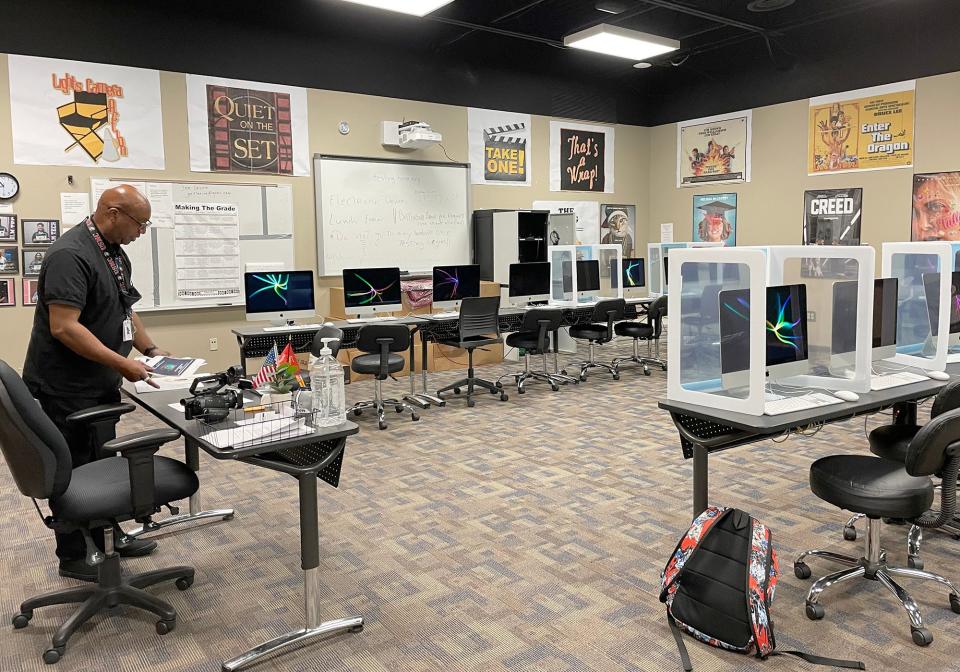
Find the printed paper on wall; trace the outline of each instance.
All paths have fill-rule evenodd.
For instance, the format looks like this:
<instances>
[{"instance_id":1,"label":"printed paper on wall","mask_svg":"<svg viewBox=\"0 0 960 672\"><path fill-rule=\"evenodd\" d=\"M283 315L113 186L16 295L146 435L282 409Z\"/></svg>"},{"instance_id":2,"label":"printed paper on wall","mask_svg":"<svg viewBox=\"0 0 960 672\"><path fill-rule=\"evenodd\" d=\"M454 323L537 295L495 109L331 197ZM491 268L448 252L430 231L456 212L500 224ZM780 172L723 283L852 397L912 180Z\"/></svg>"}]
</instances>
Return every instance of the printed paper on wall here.
<instances>
[{"instance_id":1,"label":"printed paper on wall","mask_svg":"<svg viewBox=\"0 0 960 672\"><path fill-rule=\"evenodd\" d=\"M749 182L751 177L751 138L752 110L686 121L677 124L677 187L694 186L706 183L728 183Z\"/></svg>"},{"instance_id":2,"label":"printed paper on wall","mask_svg":"<svg viewBox=\"0 0 960 672\"><path fill-rule=\"evenodd\" d=\"M614 171L615 135L613 127L587 125L563 121L550 121L550 191L570 191L614 193Z\"/></svg>"},{"instance_id":3,"label":"printed paper on wall","mask_svg":"<svg viewBox=\"0 0 960 672\"><path fill-rule=\"evenodd\" d=\"M913 178L911 241L941 241L960 242L960 172L940 172L936 173L915 174Z\"/></svg>"},{"instance_id":4,"label":"printed paper on wall","mask_svg":"<svg viewBox=\"0 0 960 672\"><path fill-rule=\"evenodd\" d=\"M471 166L471 183L489 185L530 186L532 139L531 115L474 108L468 108L468 125L469 159Z\"/></svg>"},{"instance_id":5,"label":"printed paper on wall","mask_svg":"<svg viewBox=\"0 0 960 672\"><path fill-rule=\"evenodd\" d=\"M572 213L576 215L576 244L596 244L600 242L600 204L594 201L534 201L532 206L534 210L546 210L552 213Z\"/></svg>"}]
</instances>

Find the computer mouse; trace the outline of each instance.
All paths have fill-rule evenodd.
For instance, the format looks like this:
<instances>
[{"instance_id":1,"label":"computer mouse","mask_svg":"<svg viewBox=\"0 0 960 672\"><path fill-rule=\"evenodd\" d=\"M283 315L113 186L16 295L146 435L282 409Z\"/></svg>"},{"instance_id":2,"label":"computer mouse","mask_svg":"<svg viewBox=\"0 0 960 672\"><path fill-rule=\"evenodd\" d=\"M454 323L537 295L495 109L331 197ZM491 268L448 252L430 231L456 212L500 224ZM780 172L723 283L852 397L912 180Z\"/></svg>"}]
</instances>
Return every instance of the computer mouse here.
<instances>
[{"instance_id":1,"label":"computer mouse","mask_svg":"<svg viewBox=\"0 0 960 672\"><path fill-rule=\"evenodd\" d=\"M928 377L934 380L942 381L946 381L950 379L950 375L943 371L938 371L930 370L925 372Z\"/></svg>"},{"instance_id":2,"label":"computer mouse","mask_svg":"<svg viewBox=\"0 0 960 672\"><path fill-rule=\"evenodd\" d=\"M832 394L843 401L854 402L859 400L859 395L854 392L847 390L839 390L837 391L833 391Z\"/></svg>"}]
</instances>

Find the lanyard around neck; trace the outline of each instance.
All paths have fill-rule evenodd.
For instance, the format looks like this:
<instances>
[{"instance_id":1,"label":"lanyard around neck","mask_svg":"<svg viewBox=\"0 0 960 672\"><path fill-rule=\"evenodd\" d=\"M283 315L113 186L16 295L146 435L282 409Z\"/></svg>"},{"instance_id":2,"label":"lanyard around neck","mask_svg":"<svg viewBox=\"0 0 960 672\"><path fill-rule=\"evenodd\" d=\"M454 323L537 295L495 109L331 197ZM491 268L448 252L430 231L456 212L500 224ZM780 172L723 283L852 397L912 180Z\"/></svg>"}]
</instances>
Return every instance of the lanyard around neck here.
<instances>
[{"instance_id":1,"label":"lanyard around neck","mask_svg":"<svg viewBox=\"0 0 960 672\"><path fill-rule=\"evenodd\" d=\"M88 217L86 221L87 230L100 250L107 265L117 283L119 289L122 294L128 294L129 287L124 273L122 257L118 254L115 255L110 253L102 236L96 227L92 219Z\"/></svg>"}]
</instances>

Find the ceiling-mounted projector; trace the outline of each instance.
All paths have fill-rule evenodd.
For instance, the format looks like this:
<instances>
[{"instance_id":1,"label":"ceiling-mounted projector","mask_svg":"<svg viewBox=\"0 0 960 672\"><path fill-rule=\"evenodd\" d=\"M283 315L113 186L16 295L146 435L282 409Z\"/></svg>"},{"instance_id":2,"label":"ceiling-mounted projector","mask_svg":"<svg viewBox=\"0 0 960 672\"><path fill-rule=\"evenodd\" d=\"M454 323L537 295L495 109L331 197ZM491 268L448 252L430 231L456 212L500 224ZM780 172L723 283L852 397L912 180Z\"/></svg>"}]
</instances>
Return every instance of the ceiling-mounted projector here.
<instances>
[{"instance_id":1,"label":"ceiling-mounted projector","mask_svg":"<svg viewBox=\"0 0 960 672\"><path fill-rule=\"evenodd\" d=\"M443 138L441 134L432 130L428 123L419 121L397 122L384 121L383 126L383 145L398 147L406 149L422 149L441 142Z\"/></svg>"}]
</instances>

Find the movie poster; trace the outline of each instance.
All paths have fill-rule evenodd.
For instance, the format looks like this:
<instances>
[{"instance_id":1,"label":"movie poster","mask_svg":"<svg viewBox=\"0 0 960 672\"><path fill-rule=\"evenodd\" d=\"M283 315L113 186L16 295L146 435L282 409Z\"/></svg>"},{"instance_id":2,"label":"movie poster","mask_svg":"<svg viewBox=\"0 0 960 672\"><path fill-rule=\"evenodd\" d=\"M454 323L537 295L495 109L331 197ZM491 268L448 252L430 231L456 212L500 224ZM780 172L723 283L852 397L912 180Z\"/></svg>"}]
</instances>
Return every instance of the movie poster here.
<instances>
[{"instance_id":1,"label":"movie poster","mask_svg":"<svg viewBox=\"0 0 960 672\"><path fill-rule=\"evenodd\" d=\"M159 72L155 70L18 55L8 55L14 162L18 164L144 169L165 169Z\"/></svg>"},{"instance_id":2,"label":"movie poster","mask_svg":"<svg viewBox=\"0 0 960 672\"><path fill-rule=\"evenodd\" d=\"M615 135L613 127L587 125L572 122L550 121L550 190L608 193L614 193L614 161Z\"/></svg>"},{"instance_id":3,"label":"movie poster","mask_svg":"<svg viewBox=\"0 0 960 672\"><path fill-rule=\"evenodd\" d=\"M198 172L224 172L306 176L310 174L306 89L301 88L255 82L208 77L187 74L187 96L191 170Z\"/></svg>"},{"instance_id":4,"label":"movie poster","mask_svg":"<svg viewBox=\"0 0 960 672\"><path fill-rule=\"evenodd\" d=\"M804 193L804 210L803 245L860 245L862 202L862 188L838 189L809 190ZM854 259L824 258L822 259L804 259L802 270L802 277L819 277L843 279L857 278L859 265Z\"/></svg>"},{"instance_id":5,"label":"movie poster","mask_svg":"<svg viewBox=\"0 0 960 672\"><path fill-rule=\"evenodd\" d=\"M600 243L600 205L594 201L534 201L531 207L535 210L546 210L552 213L572 213L576 215L576 244L581 245Z\"/></svg>"},{"instance_id":6,"label":"movie poster","mask_svg":"<svg viewBox=\"0 0 960 672\"><path fill-rule=\"evenodd\" d=\"M693 186L709 183L733 183L750 182L752 110L738 112L677 123L677 187Z\"/></svg>"},{"instance_id":7,"label":"movie poster","mask_svg":"<svg viewBox=\"0 0 960 672\"><path fill-rule=\"evenodd\" d=\"M473 108L468 108L468 137L472 184L517 186L530 187L531 181L532 117L526 114Z\"/></svg>"},{"instance_id":8,"label":"movie poster","mask_svg":"<svg viewBox=\"0 0 960 672\"><path fill-rule=\"evenodd\" d=\"M624 258L633 256L636 226L636 205L601 204L600 208L601 224L600 223L601 244L618 244L622 246L622 253Z\"/></svg>"},{"instance_id":9,"label":"movie poster","mask_svg":"<svg viewBox=\"0 0 960 672\"><path fill-rule=\"evenodd\" d=\"M692 242L720 242L727 246L736 246L737 202L737 193L732 193L696 195L693 198L693 223Z\"/></svg>"},{"instance_id":10,"label":"movie poster","mask_svg":"<svg viewBox=\"0 0 960 672\"><path fill-rule=\"evenodd\" d=\"M936 173L915 174L913 178L911 241L960 241L960 172L940 172Z\"/></svg>"},{"instance_id":11,"label":"movie poster","mask_svg":"<svg viewBox=\"0 0 960 672\"><path fill-rule=\"evenodd\" d=\"M808 133L808 174L813 175L851 171L886 169L913 166L914 141L915 80L819 97L810 99Z\"/></svg>"}]
</instances>

